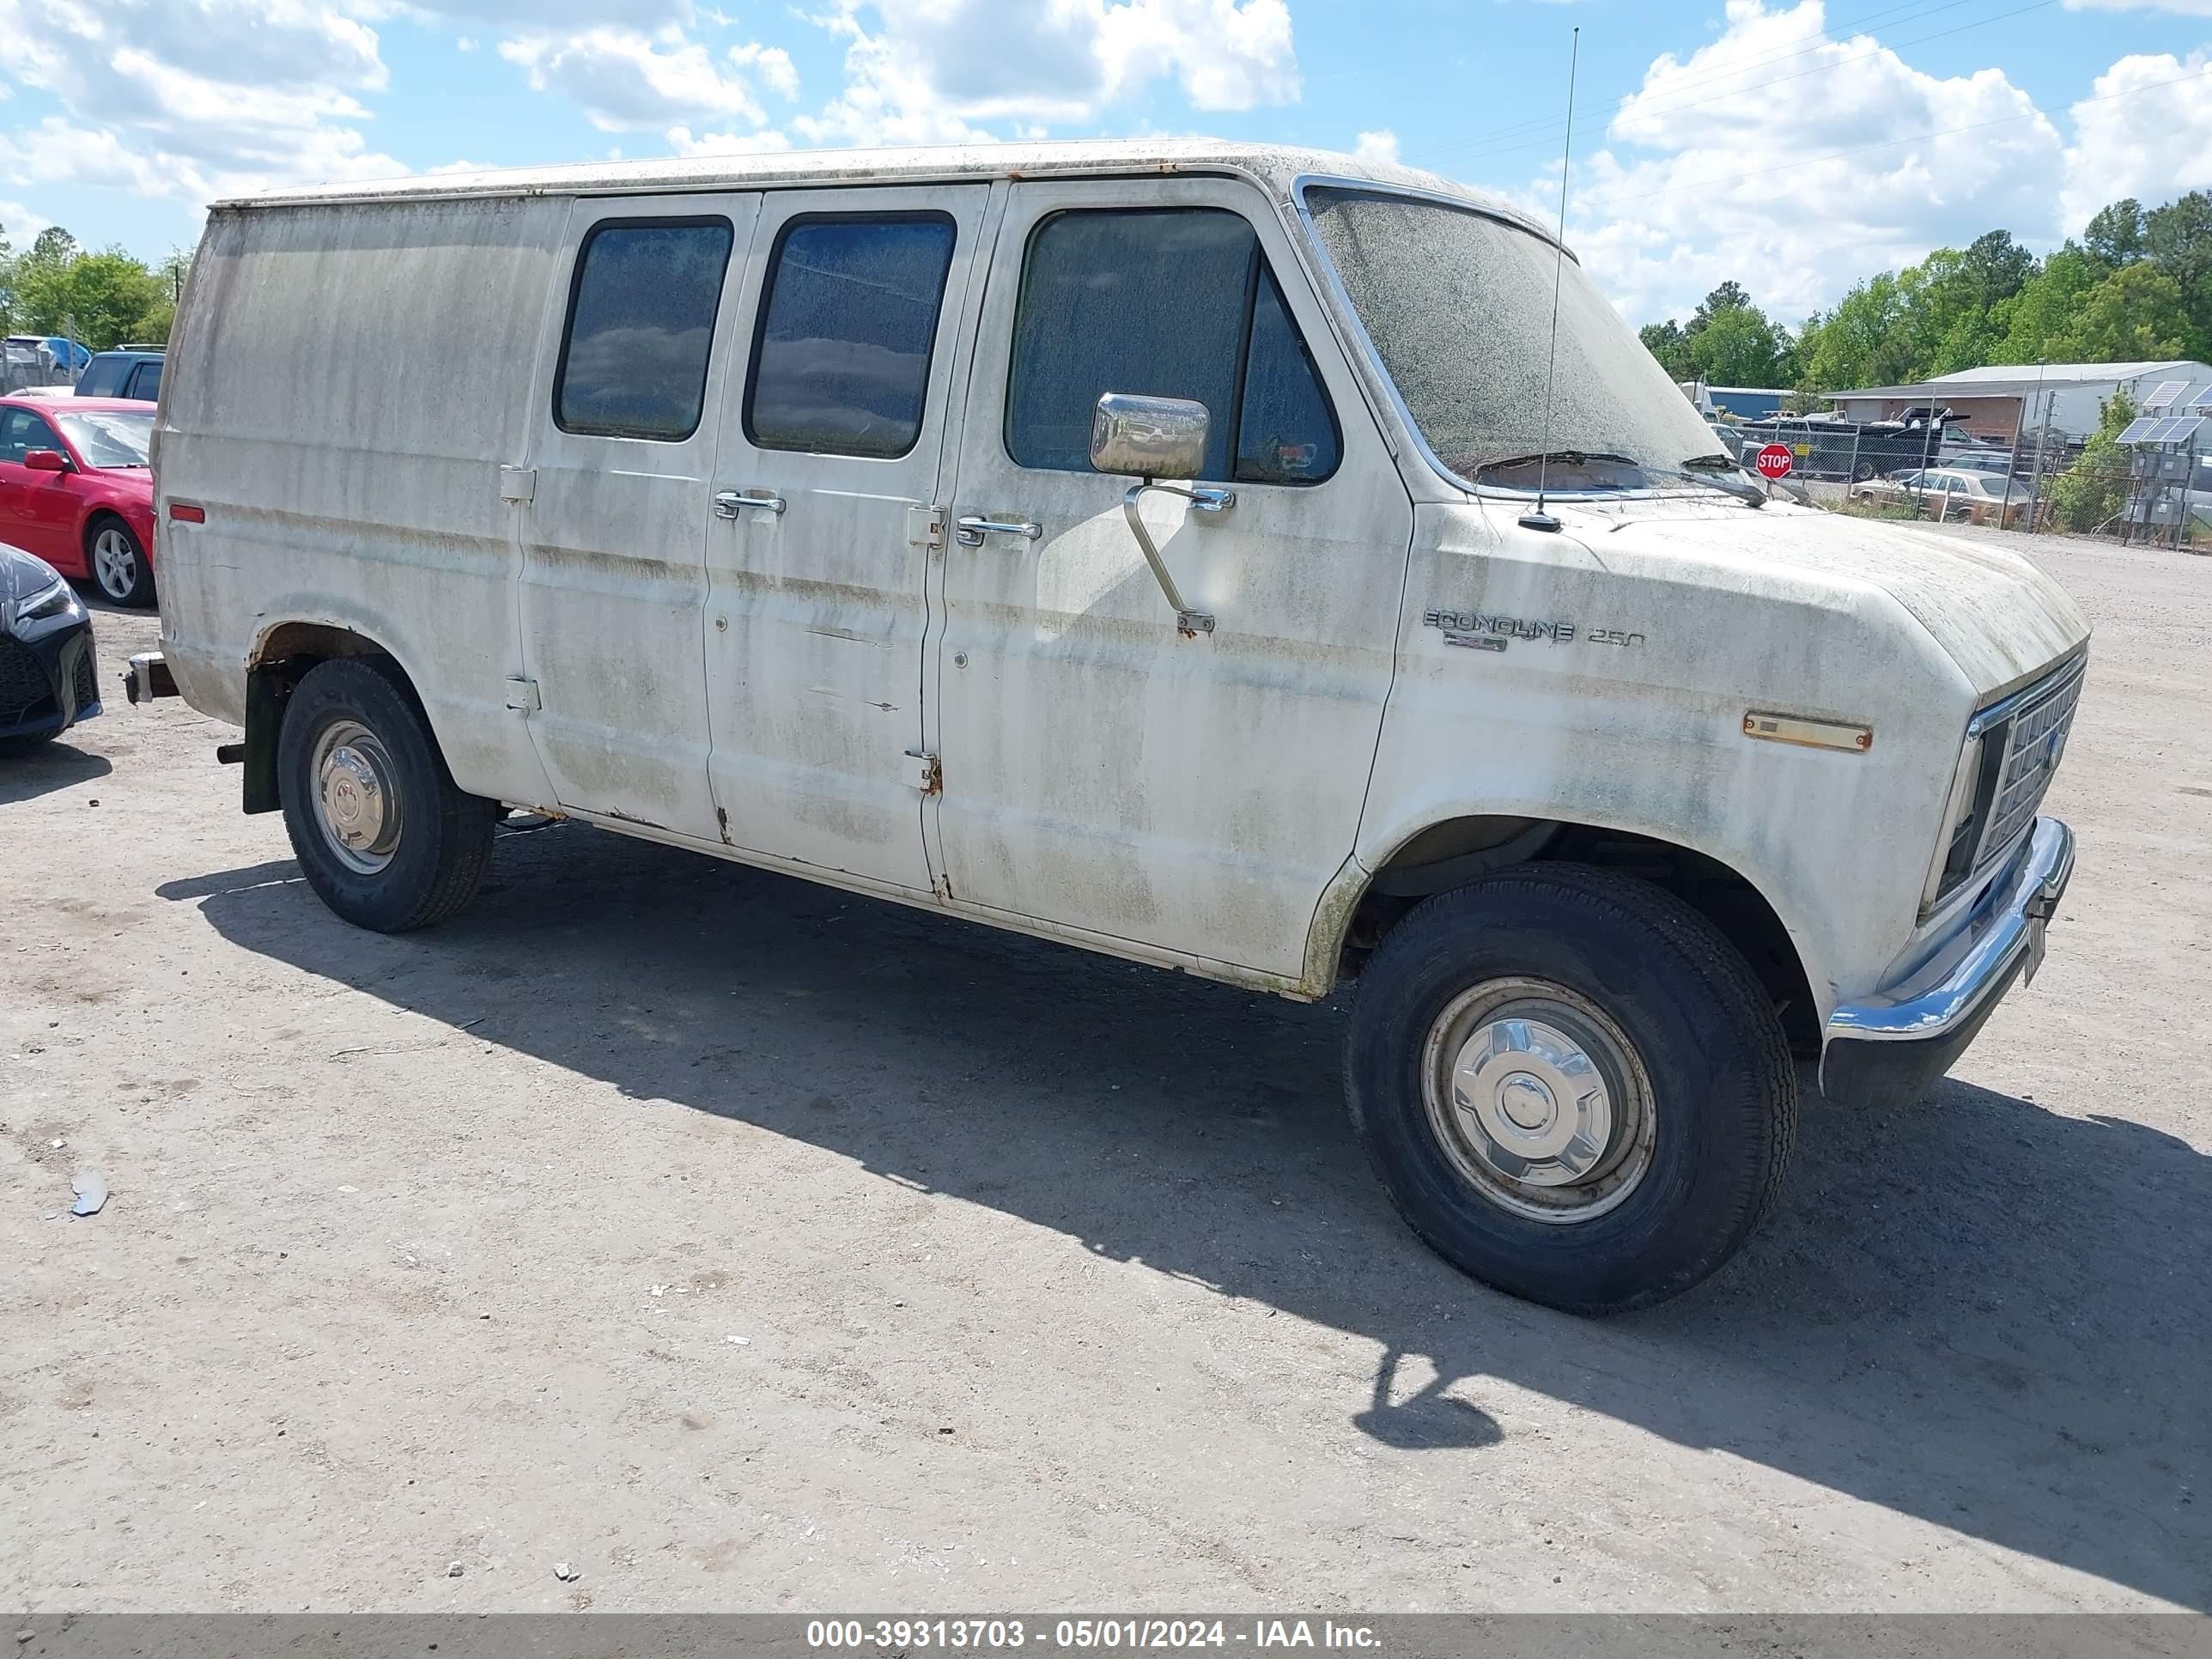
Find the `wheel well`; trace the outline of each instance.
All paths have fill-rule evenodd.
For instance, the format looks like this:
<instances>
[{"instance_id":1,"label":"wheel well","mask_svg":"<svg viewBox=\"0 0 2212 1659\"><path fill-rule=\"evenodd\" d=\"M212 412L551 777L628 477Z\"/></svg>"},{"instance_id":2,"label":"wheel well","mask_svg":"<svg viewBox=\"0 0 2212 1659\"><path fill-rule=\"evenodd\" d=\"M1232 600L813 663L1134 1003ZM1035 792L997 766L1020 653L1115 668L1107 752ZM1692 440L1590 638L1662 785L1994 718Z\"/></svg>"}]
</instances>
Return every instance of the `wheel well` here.
<instances>
[{"instance_id":1,"label":"wheel well","mask_svg":"<svg viewBox=\"0 0 2212 1659\"><path fill-rule=\"evenodd\" d=\"M392 655L380 643L354 630L333 624L295 622L281 624L264 635L249 662L249 673L263 674L283 684L287 691L315 665L332 658Z\"/></svg>"},{"instance_id":2,"label":"wheel well","mask_svg":"<svg viewBox=\"0 0 2212 1659\"><path fill-rule=\"evenodd\" d=\"M245 752L243 766L243 810L249 814L281 810L276 768L277 743L287 700L308 672L323 662L339 658L382 658L397 665L390 652L379 642L350 629L331 624L295 622L281 624L264 636L247 664Z\"/></svg>"},{"instance_id":3,"label":"wheel well","mask_svg":"<svg viewBox=\"0 0 2212 1659\"><path fill-rule=\"evenodd\" d=\"M1820 1033L1808 981L1788 930L1763 894L1741 875L1711 857L1657 838L1566 821L1501 816L1458 818L1425 829L1404 843L1375 874L1354 910L1344 939L1339 971L1353 978L1390 930L1428 896L1469 884L1490 872L1530 861L1563 861L1610 868L1647 880L1682 899L1716 926L1744 956L1774 1002L1793 1048L1802 1054L1817 1053Z\"/></svg>"},{"instance_id":4,"label":"wheel well","mask_svg":"<svg viewBox=\"0 0 2212 1659\"><path fill-rule=\"evenodd\" d=\"M112 507L100 507L88 514L81 532L80 543L89 568L92 544L100 529L109 521L122 525L127 530L129 526L123 515Z\"/></svg>"}]
</instances>

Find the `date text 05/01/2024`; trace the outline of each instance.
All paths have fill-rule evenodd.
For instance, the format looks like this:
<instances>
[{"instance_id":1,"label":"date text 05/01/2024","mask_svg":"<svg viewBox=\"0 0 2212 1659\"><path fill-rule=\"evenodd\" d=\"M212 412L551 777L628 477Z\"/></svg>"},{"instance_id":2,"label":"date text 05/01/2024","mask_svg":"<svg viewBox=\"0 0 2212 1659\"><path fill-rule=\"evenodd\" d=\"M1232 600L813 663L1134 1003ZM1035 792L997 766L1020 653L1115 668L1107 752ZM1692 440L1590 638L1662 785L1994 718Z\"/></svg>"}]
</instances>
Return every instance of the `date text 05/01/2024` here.
<instances>
[{"instance_id":1,"label":"date text 05/01/2024","mask_svg":"<svg viewBox=\"0 0 2212 1659\"><path fill-rule=\"evenodd\" d=\"M1244 1648L1370 1650L1379 1646L1379 1638L1370 1626L1303 1618L1249 1618L1235 1623L1223 1619L1064 1618L1051 1621L1016 1618L938 1618L928 1619L816 1619L806 1624L806 1644L819 1650L1018 1650L1031 1646L1072 1650L1106 1650Z\"/></svg>"}]
</instances>

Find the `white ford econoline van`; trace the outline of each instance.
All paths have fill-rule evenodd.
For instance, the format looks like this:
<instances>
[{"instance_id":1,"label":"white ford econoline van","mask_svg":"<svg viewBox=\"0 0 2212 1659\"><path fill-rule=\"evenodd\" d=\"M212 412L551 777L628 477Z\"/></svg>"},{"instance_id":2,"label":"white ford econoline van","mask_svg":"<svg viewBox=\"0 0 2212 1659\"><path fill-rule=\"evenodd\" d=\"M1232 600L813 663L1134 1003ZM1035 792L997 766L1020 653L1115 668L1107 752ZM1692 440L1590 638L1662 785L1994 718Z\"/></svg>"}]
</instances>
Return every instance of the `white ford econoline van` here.
<instances>
[{"instance_id":1,"label":"white ford econoline van","mask_svg":"<svg viewBox=\"0 0 2212 1659\"><path fill-rule=\"evenodd\" d=\"M1527 1297L1591 1312L1647 1304L1699 1281L1741 1244L1778 1191L1796 1116L1796 1050L1837 1097L1917 1097L1948 1066L2040 950L2073 859L2069 830L2038 813L2082 684L2087 625L2024 558L1938 535L1766 502L1570 257L1515 208L1430 176L1334 155L1198 142L722 158L442 177L283 194L213 210L171 347L157 437L165 666L193 707L242 726L246 810L283 811L304 873L338 915L385 931L441 921L471 897L507 804L1300 999L1358 978L1346 1060L1351 1111L1384 1184L1421 1237L1469 1273Z\"/></svg>"}]
</instances>

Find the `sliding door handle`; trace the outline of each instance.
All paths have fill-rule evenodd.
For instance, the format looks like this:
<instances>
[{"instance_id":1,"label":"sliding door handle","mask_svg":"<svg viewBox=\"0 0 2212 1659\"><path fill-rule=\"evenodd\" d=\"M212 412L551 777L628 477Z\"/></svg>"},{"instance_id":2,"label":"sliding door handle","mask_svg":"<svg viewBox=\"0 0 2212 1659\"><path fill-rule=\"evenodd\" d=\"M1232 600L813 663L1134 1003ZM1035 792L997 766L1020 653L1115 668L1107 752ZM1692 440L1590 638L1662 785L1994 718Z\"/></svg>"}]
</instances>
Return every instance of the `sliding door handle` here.
<instances>
[{"instance_id":1,"label":"sliding door handle","mask_svg":"<svg viewBox=\"0 0 2212 1659\"><path fill-rule=\"evenodd\" d=\"M757 508L779 516L785 512L787 504L783 497L764 490L723 490L713 497L714 515L723 520L736 520L744 508Z\"/></svg>"}]
</instances>

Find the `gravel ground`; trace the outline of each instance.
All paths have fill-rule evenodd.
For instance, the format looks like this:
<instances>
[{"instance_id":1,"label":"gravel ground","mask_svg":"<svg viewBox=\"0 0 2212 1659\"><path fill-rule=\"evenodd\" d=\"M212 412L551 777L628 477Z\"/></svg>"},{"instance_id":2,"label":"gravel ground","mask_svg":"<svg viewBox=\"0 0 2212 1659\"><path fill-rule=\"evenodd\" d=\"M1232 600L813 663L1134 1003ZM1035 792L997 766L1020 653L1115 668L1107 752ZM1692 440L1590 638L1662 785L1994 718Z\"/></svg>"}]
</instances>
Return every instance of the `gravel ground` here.
<instances>
[{"instance_id":1,"label":"gravel ground","mask_svg":"<svg viewBox=\"0 0 2212 1659\"><path fill-rule=\"evenodd\" d=\"M1340 1008L1302 1008L567 826L507 831L483 900L444 930L386 939L337 923L301 882L276 817L245 817L212 747L232 734L176 702L111 711L0 783L0 1605L22 1610L668 1609L2035 1609L2212 1607L2212 1305L2204 1261L2212 1231L2212 561L2050 539L2033 549L2097 622L2091 685L2051 806L2080 832L2081 860L2040 979L2010 1000L1930 1103L1865 1115L1809 1106L1782 1215L1715 1281L1666 1309L1597 1324L1515 1304L1455 1276L1403 1231L1365 1169L1340 1103ZM106 666L153 641L149 617L99 617ZM114 1190L103 1213L70 1218L70 1176L93 1168Z\"/></svg>"}]
</instances>

